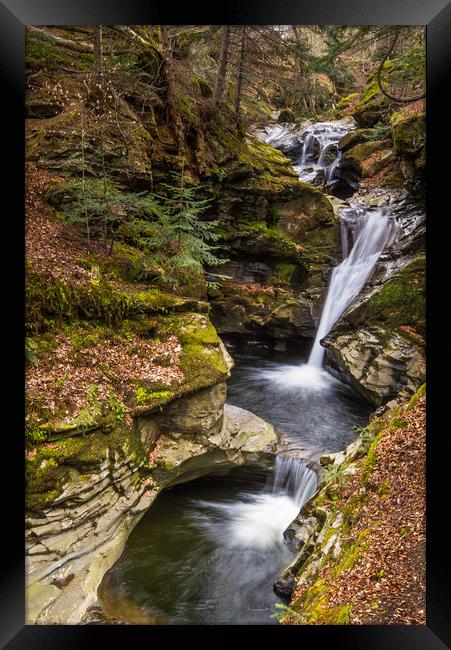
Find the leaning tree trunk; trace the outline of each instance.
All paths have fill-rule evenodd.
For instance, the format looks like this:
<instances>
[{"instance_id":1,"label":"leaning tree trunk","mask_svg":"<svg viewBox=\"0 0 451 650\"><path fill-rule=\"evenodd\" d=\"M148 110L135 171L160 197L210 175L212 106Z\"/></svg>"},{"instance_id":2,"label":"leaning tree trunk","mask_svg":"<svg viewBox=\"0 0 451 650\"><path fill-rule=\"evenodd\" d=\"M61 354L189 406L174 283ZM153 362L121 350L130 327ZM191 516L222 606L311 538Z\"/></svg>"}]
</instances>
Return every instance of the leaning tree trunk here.
<instances>
[{"instance_id":1,"label":"leaning tree trunk","mask_svg":"<svg viewBox=\"0 0 451 650\"><path fill-rule=\"evenodd\" d=\"M238 74L236 90L235 99L235 113L238 121L240 114L240 109L242 89L243 82L244 64L245 40L245 35L246 27L243 25L241 29L241 39L239 61L238 70Z\"/></svg>"},{"instance_id":2,"label":"leaning tree trunk","mask_svg":"<svg viewBox=\"0 0 451 650\"><path fill-rule=\"evenodd\" d=\"M223 95L226 72L228 61L229 52L230 30L231 32L230 26L224 26L222 33L220 60L213 97L213 104L216 108L221 100Z\"/></svg>"},{"instance_id":3,"label":"leaning tree trunk","mask_svg":"<svg viewBox=\"0 0 451 650\"><path fill-rule=\"evenodd\" d=\"M167 87L167 95L168 107L174 133L179 149L183 151L184 145L183 129L178 107L178 98L176 82L172 54L172 50L168 30L166 25L161 25L161 32L163 53L165 57L165 64Z\"/></svg>"},{"instance_id":4,"label":"leaning tree trunk","mask_svg":"<svg viewBox=\"0 0 451 650\"><path fill-rule=\"evenodd\" d=\"M383 83L382 76L384 65L387 60L390 56L394 49L399 37L399 32L397 32L390 47L381 62L377 70L376 77L377 83L380 90L387 98L394 102L405 103L410 103L426 98L426 92L419 93L418 95L407 97L395 96L388 92L384 87Z\"/></svg>"}]
</instances>

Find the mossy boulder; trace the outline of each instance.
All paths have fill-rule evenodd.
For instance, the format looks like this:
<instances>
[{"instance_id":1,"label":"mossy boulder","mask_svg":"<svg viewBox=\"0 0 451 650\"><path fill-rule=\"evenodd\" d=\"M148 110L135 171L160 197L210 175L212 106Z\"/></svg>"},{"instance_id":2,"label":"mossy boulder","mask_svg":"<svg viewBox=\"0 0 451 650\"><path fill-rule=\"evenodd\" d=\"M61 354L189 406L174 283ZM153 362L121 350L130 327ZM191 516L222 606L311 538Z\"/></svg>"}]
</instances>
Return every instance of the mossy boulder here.
<instances>
[{"instance_id":1,"label":"mossy boulder","mask_svg":"<svg viewBox=\"0 0 451 650\"><path fill-rule=\"evenodd\" d=\"M340 177L344 179L352 187L357 188L359 181L363 178L371 178L395 162L395 156L393 152L391 139L362 142L357 144L346 150L343 159L340 170Z\"/></svg>"},{"instance_id":2,"label":"mossy boulder","mask_svg":"<svg viewBox=\"0 0 451 650\"><path fill-rule=\"evenodd\" d=\"M403 114L403 112L392 114L391 123L394 144L394 148L397 154L409 156L418 157L424 152L426 132L425 115L424 113Z\"/></svg>"},{"instance_id":3,"label":"mossy boulder","mask_svg":"<svg viewBox=\"0 0 451 650\"><path fill-rule=\"evenodd\" d=\"M349 149L360 143L365 142L371 137L374 132L374 129L364 128L359 128L350 131L343 136L338 143L338 149L344 152Z\"/></svg>"},{"instance_id":4,"label":"mossy boulder","mask_svg":"<svg viewBox=\"0 0 451 650\"><path fill-rule=\"evenodd\" d=\"M391 330L398 330L403 327L404 335L408 335L409 330L421 337L425 336L426 330L426 312L425 259L424 254L419 254L409 264L390 279L366 302L349 314L348 320L351 320L354 327L358 327L364 323L369 324L378 323Z\"/></svg>"},{"instance_id":5,"label":"mossy boulder","mask_svg":"<svg viewBox=\"0 0 451 650\"><path fill-rule=\"evenodd\" d=\"M341 98L338 102L336 106L337 111L341 112L346 110L358 101L359 97L359 93L351 93L351 94L345 97Z\"/></svg>"}]
</instances>

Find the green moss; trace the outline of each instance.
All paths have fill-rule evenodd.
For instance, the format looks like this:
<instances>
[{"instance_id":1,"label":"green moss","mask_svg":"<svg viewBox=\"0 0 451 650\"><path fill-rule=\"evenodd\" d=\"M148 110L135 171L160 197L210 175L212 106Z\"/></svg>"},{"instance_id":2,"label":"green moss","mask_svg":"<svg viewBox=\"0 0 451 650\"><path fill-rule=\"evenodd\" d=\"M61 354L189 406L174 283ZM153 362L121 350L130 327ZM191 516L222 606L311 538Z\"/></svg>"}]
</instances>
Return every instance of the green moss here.
<instances>
[{"instance_id":1,"label":"green moss","mask_svg":"<svg viewBox=\"0 0 451 650\"><path fill-rule=\"evenodd\" d=\"M425 257L421 255L395 277L390 280L365 304L365 322L382 322L388 329L397 329L402 326L409 326L415 329L422 337L425 333L426 324L425 313Z\"/></svg>"},{"instance_id":2,"label":"green moss","mask_svg":"<svg viewBox=\"0 0 451 650\"><path fill-rule=\"evenodd\" d=\"M375 71L368 78L366 84L360 94L360 98L355 105L353 112L353 116L359 125L365 127L371 127L379 121L387 121L390 113L390 103L380 91ZM382 74L382 80L385 81L393 66L392 62L386 61L384 64Z\"/></svg>"},{"instance_id":3,"label":"green moss","mask_svg":"<svg viewBox=\"0 0 451 650\"><path fill-rule=\"evenodd\" d=\"M185 300L155 288L139 291L123 288L105 278L101 274L91 282L82 284L63 281L48 274L42 274L30 269L27 274L26 291L27 308L26 317L27 334L32 335L42 331L54 329L62 326L64 322L71 322L80 319L110 326L118 327L126 319L133 315L167 313L174 308L182 308ZM91 345L88 340L85 347ZM95 344L94 337L90 343Z\"/></svg>"},{"instance_id":4,"label":"green moss","mask_svg":"<svg viewBox=\"0 0 451 650\"><path fill-rule=\"evenodd\" d=\"M162 403L167 402L173 394L170 390L151 391L144 386L138 386L136 390L135 397L136 403L139 405L155 406Z\"/></svg>"},{"instance_id":5,"label":"green moss","mask_svg":"<svg viewBox=\"0 0 451 650\"><path fill-rule=\"evenodd\" d=\"M90 69L94 60L93 54L89 53L75 52L60 48L50 44L27 39L26 46L26 62L28 66L47 69L52 68L58 68L69 65L82 69Z\"/></svg>"},{"instance_id":6,"label":"green moss","mask_svg":"<svg viewBox=\"0 0 451 650\"><path fill-rule=\"evenodd\" d=\"M367 486L369 477L373 469L377 462L376 448L381 439L383 432L379 432L374 439L369 448L366 456L365 461L362 467L361 481L362 485Z\"/></svg>"},{"instance_id":7,"label":"green moss","mask_svg":"<svg viewBox=\"0 0 451 650\"><path fill-rule=\"evenodd\" d=\"M137 466L144 464L147 459L138 432L131 428L118 424L107 432L103 429L86 435L53 440L45 444L39 445L26 456L26 510L38 512L51 504L61 492L64 484L71 480L79 480L98 472L102 463L108 458L113 458L116 451L122 459L125 455L131 455Z\"/></svg>"},{"instance_id":8,"label":"green moss","mask_svg":"<svg viewBox=\"0 0 451 650\"><path fill-rule=\"evenodd\" d=\"M419 387L419 388L412 397L408 403L406 410L410 410L416 406L420 398L426 394L426 383Z\"/></svg>"},{"instance_id":9,"label":"green moss","mask_svg":"<svg viewBox=\"0 0 451 650\"><path fill-rule=\"evenodd\" d=\"M390 426L396 429L405 428L408 426L408 422L405 418L401 417L394 417L390 423Z\"/></svg>"},{"instance_id":10,"label":"green moss","mask_svg":"<svg viewBox=\"0 0 451 650\"><path fill-rule=\"evenodd\" d=\"M274 275L271 279L271 284L290 284L293 275L297 269L297 265L292 263L286 262L278 262L275 266L274 271ZM264 296L262 296L263 300L264 302Z\"/></svg>"},{"instance_id":11,"label":"green moss","mask_svg":"<svg viewBox=\"0 0 451 650\"><path fill-rule=\"evenodd\" d=\"M391 124L395 151L400 154L413 156L419 153L425 147L425 113L420 113L408 114L400 111L393 114L391 118Z\"/></svg>"},{"instance_id":12,"label":"green moss","mask_svg":"<svg viewBox=\"0 0 451 650\"><path fill-rule=\"evenodd\" d=\"M359 98L359 93L351 93L351 94L345 97L344 97L337 103L336 108L340 111L348 107L348 106Z\"/></svg>"},{"instance_id":13,"label":"green moss","mask_svg":"<svg viewBox=\"0 0 451 650\"><path fill-rule=\"evenodd\" d=\"M255 246L261 249L265 250L266 254L278 260L288 260L304 266L305 261L301 247L290 239L276 228L268 226L265 221L252 221L248 222L238 221L237 226L241 236L249 235L255 237Z\"/></svg>"}]
</instances>

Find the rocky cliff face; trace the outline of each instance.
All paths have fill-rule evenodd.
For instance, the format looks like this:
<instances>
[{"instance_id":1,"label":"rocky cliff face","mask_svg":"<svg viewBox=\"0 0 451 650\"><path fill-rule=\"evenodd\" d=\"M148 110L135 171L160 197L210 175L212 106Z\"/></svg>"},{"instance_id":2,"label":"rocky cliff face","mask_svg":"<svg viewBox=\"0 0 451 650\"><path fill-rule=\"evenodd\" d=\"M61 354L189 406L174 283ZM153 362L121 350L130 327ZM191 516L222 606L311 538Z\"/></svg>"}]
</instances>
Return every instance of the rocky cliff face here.
<instances>
[{"instance_id":1,"label":"rocky cliff face","mask_svg":"<svg viewBox=\"0 0 451 650\"><path fill-rule=\"evenodd\" d=\"M262 154L278 161L281 176L277 182L271 182L270 176L264 173L248 182L224 185L223 191L228 212L219 214L224 226L224 249L231 260L219 270L227 277L220 290L211 293L213 320L220 331L262 333L281 340L313 336L316 329L318 312L324 294L330 267L337 258L339 245L338 227L332 204L322 192L298 180L289 159L263 143L259 143Z\"/></svg>"}]
</instances>

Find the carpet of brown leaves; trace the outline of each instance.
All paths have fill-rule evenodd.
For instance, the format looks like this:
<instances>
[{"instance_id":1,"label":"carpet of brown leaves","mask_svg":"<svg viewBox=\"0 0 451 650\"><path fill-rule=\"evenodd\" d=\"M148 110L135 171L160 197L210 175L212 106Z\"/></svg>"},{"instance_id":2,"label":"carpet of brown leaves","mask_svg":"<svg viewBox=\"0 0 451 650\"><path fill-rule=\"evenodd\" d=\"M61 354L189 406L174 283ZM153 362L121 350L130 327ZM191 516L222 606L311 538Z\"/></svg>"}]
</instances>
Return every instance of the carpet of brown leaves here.
<instances>
[{"instance_id":1,"label":"carpet of brown leaves","mask_svg":"<svg viewBox=\"0 0 451 650\"><path fill-rule=\"evenodd\" d=\"M391 427L384 432L376 448L377 462L369 477L371 494L367 504L363 506L357 523L352 532L352 538L356 539L361 531L370 530L365 540L368 544L353 567L344 571L333 580L333 589L328 595L328 607L350 603L352 607L349 624L425 624L425 397L421 397L415 407L401 416L408 422L406 426L398 428ZM337 507L340 512L345 506L348 499L360 489L361 469L346 486ZM327 582L330 566L326 566L320 575Z\"/></svg>"},{"instance_id":2,"label":"carpet of brown leaves","mask_svg":"<svg viewBox=\"0 0 451 650\"><path fill-rule=\"evenodd\" d=\"M26 374L26 387L27 395L31 403L45 396L45 405L52 415L60 414L63 406L65 409L63 421L70 419L86 406L86 399L89 387L96 385L98 389L96 398L99 402L106 401L112 391L125 408L126 412L130 411L128 396L130 392L130 382L137 381L145 383L158 382L169 386L180 384L184 377L178 362L182 346L174 335L163 341L146 341L130 334L127 339L118 337L101 340L94 346L83 349L74 348L69 337L63 334L59 334L54 337L55 349L40 355L39 364L30 366Z\"/></svg>"},{"instance_id":3,"label":"carpet of brown leaves","mask_svg":"<svg viewBox=\"0 0 451 650\"><path fill-rule=\"evenodd\" d=\"M87 392L90 386L96 385L98 391L96 397L100 402L106 400L112 391L129 412L127 397L132 379L147 385L155 383L169 386L183 382L183 375L179 365L181 347L177 337L171 336L163 341L142 339L132 334L122 337L109 332L92 346L74 345L69 335L62 332L52 334L53 344L50 350L39 353L39 363L35 365L28 364L26 375L26 390L29 403L45 401L45 406L52 415L64 415L63 421L71 419L86 405ZM52 184L58 183L59 178L44 170L28 165L26 175L26 259L34 269L71 283L89 283L93 280L91 271L80 266L79 262L88 252L95 253L97 259L105 258L107 253L100 242L93 241L88 245L85 239L71 225L57 219L45 199L45 193ZM121 289L135 291L149 287L138 285L130 285L107 278ZM84 333L81 327L78 338L83 338Z\"/></svg>"},{"instance_id":4,"label":"carpet of brown leaves","mask_svg":"<svg viewBox=\"0 0 451 650\"><path fill-rule=\"evenodd\" d=\"M86 241L80 237L74 228L53 216L49 205L45 200L45 193L52 185L56 185L61 182L60 178L43 169L37 169L34 165L28 164L26 171L26 195L25 199L26 217L26 259L37 271L49 273L54 277L69 280L74 283L92 280L92 273L78 264L78 260L91 251L102 257L106 257L106 253L99 242L91 242L88 248Z\"/></svg>"}]
</instances>

